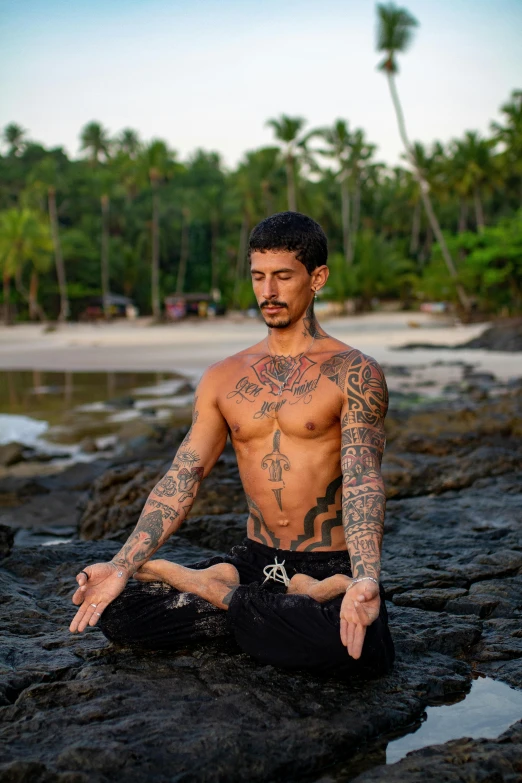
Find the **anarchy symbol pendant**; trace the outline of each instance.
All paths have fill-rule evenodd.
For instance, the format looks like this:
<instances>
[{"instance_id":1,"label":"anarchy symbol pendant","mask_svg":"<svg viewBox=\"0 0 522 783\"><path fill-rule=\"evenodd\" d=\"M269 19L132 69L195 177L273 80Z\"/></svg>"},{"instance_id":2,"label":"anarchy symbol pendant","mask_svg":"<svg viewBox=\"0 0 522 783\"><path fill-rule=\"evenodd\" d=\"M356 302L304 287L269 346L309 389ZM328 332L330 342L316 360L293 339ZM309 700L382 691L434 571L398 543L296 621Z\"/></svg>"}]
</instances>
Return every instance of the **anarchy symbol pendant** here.
<instances>
[{"instance_id":1,"label":"anarchy symbol pendant","mask_svg":"<svg viewBox=\"0 0 522 783\"><path fill-rule=\"evenodd\" d=\"M283 390L280 386L278 393L277 394L278 396L282 396Z\"/></svg>"}]
</instances>

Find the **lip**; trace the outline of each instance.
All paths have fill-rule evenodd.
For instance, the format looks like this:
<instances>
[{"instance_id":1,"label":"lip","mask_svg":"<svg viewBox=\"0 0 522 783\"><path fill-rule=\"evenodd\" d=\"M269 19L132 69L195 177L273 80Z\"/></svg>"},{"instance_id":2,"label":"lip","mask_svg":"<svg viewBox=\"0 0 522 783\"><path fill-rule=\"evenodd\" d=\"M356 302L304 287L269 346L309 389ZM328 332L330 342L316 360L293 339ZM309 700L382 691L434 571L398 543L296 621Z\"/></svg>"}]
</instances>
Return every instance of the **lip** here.
<instances>
[{"instance_id":1,"label":"lip","mask_svg":"<svg viewBox=\"0 0 522 783\"><path fill-rule=\"evenodd\" d=\"M267 307L263 308L265 312L269 313L270 314L274 314L282 310L284 308L275 306L276 307Z\"/></svg>"}]
</instances>

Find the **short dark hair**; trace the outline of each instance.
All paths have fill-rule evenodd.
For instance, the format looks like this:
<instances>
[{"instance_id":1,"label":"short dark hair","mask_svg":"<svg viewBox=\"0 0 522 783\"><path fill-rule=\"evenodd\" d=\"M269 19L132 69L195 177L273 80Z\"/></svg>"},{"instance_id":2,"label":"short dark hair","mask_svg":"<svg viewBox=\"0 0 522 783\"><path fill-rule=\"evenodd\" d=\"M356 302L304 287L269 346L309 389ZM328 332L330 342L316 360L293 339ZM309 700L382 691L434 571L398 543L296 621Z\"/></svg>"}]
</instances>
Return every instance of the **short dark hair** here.
<instances>
[{"instance_id":1,"label":"short dark hair","mask_svg":"<svg viewBox=\"0 0 522 783\"><path fill-rule=\"evenodd\" d=\"M278 251L286 251L295 253L296 258L303 263L309 273L319 266L327 264L328 253L327 240L325 233L319 224L309 217L298 212L287 211L274 214L266 218L253 228L249 238L248 255L250 261L252 251L264 252L269 250Z\"/></svg>"}]
</instances>

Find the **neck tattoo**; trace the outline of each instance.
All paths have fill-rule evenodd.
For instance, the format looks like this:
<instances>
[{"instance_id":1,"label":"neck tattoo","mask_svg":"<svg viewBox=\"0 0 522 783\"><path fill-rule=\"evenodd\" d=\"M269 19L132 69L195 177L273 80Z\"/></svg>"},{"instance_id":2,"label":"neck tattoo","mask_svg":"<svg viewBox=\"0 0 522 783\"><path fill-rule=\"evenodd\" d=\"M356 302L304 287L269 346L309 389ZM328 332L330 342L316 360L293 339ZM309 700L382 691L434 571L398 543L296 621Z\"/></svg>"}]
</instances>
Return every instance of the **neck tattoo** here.
<instances>
[{"instance_id":1,"label":"neck tattoo","mask_svg":"<svg viewBox=\"0 0 522 783\"><path fill-rule=\"evenodd\" d=\"M315 335L314 335L310 344L306 350L294 357L289 357L292 363L289 368L287 367L280 373L277 368L278 363L276 360L278 355L275 355L271 352L268 337L266 337L266 341L268 352L272 359L273 363L275 377L274 379L279 388L276 396L282 396L283 392L288 381L292 376L302 356L310 352L315 341Z\"/></svg>"}]
</instances>

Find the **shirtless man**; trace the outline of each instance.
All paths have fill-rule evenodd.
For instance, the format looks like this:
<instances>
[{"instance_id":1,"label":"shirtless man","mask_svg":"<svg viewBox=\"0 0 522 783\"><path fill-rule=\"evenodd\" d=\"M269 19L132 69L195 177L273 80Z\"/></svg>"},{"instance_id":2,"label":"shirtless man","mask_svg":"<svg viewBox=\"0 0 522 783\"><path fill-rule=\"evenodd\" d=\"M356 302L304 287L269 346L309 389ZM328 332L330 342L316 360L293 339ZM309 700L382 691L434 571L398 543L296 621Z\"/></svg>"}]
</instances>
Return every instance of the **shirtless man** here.
<instances>
[{"instance_id":1,"label":"shirtless man","mask_svg":"<svg viewBox=\"0 0 522 783\"><path fill-rule=\"evenodd\" d=\"M69 630L76 632L100 622L103 633L112 641L145 649L176 649L220 635L233 635L241 648L262 663L330 672L335 666L375 677L391 670L394 654L379 575L385 504L385 493L380 467L385 441L383 424L388 402L385 378L376 360L326 334L314 316L313 299L328 279L326 236L319 225L301 213L285 212L266 218L251 232L249 252L253 289L269 333L262 341L208 368L198 386L191 429L178 450L170 469L150 493L134 532L111 562L89 565L76 577L79 586L72 599L79 608ZM166 560L149 560L188 515L203 478L208 475L225 447L227 436L231 438L248 504L247 538L227 555L185 567Z\"/></svg>"}]
</instances>

